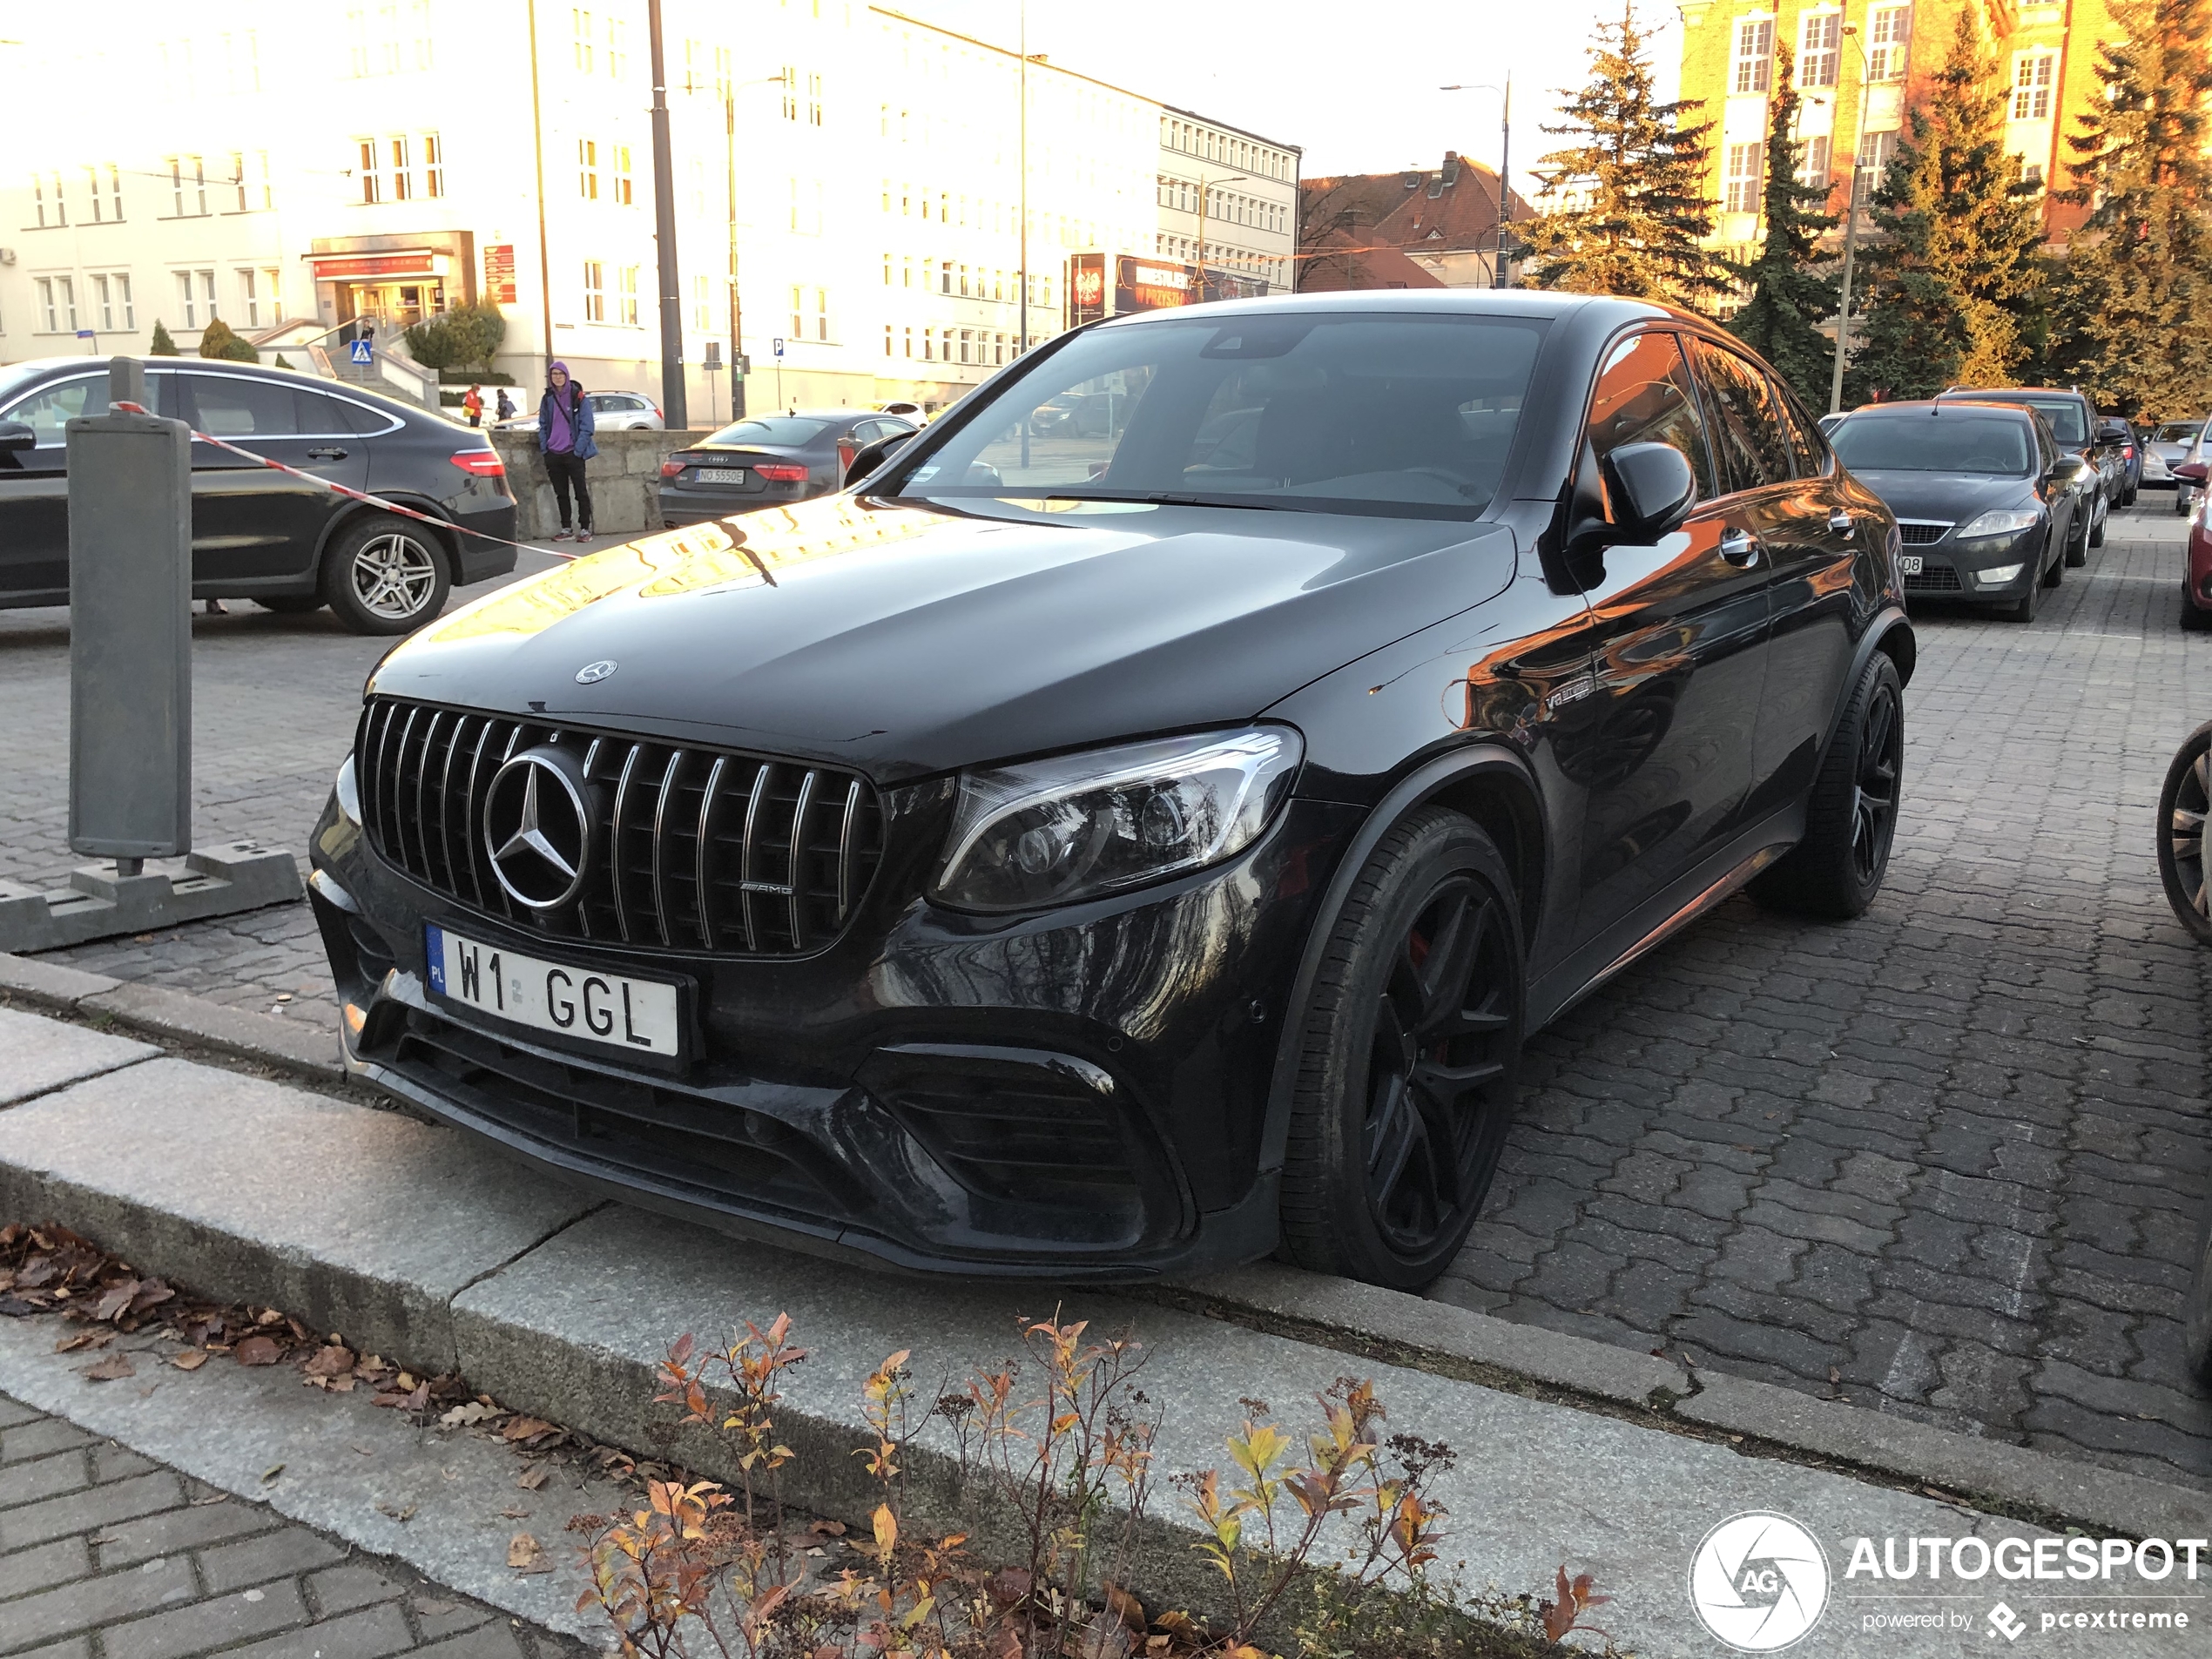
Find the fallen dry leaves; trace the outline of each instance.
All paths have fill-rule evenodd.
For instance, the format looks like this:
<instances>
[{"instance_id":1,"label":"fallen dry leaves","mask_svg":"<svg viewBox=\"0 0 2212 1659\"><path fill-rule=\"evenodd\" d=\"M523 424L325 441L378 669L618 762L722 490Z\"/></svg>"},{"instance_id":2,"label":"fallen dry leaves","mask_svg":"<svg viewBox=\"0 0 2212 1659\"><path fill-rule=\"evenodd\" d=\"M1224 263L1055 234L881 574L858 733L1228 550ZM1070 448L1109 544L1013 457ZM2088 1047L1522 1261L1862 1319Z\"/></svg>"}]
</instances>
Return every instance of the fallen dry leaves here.
<instances>
[{"instance_id":1,"label":"fallen dry leaves","mask_svg":"<svg viewBox=\"0 0 2212 1659\"><path fill-rule=\"evenodd\" d=\"M546 1558L543 1547L537 1539L529 1532L517 1532L510 1539L506 1562L510 1568L526 1575L553 1571L553 1563Z\"/></svg>"},{"instance_id":2,"label":"fallen dry leaves","mask_svg":"<svg viewBox=\"0 0 2212 1659\"><path fill-rule=\"evenodd\" d=\"M550 1471L549 1466L541 1463L533 1466L518 1477L516 1486L523 1489L535 1491L543 1487L550 1476Z\"/></svg>"},{"instance_id":3,"label":"fallen dry leaves","mask_svg":"<svg viewBox=\"0 0 2212 1659\"><path fill-rule=\"evenodd\" d=\"M118 1380L137 1375L136 1368L128 1354L116 1352L92 1365L83 1368L81 1372L89 1381L100 1382Z\"/></svg>"},{"instance_id":4,"label":"fallen dry leaves","mask_svg":"<svg viewBox=\"0 0 2212 1659\"><path fill-rule=\"evenodd\" d=\"M253 1367L273 1366L283 1357L283 1352L275 1341L268 1337L258 1334L247 1338L237 1345L233 1356L240 1366Z\"/></svg>"},{"instance_id":5,"label":"fallen dry leaves","mask_svg":"<svg viewBox=\"0 0 2212 1659\"><path fill-rule=\"evenodd\" d=\"M183 1352L173 1356L170 1363L176 1368L188 1372L195 1371L206 1363L210 1356L205 1350L193 1349Z\"/></svg>"}]
</instances>

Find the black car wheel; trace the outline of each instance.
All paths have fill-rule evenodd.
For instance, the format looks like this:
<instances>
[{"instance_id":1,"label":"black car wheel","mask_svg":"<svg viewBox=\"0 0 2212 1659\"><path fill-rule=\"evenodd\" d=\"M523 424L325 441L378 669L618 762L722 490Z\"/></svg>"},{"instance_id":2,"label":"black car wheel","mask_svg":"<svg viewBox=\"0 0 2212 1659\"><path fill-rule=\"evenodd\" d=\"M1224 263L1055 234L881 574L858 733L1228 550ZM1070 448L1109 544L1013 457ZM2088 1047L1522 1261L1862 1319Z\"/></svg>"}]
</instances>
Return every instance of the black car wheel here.
<instances>
[{"instance_id":1,"label":"black car wheel","mask_svg":"<svg viewBox=\"0 0 2212 1659\"><path fill-rule=\"evenodd\" d=\"M324 597L343 624L351 631L378 636L408 633L440 613L450 588L443 553L426 529L389 516L379 516L361 520L342 530L325 555Z\"/></svg>"},{"instance_id":2,"label":"black car wheel","mask_svg":"<svg viewBox=\"0 0 2212 1659\"><path fill-rule=\"evenodd\" d=\"M2108 504L2101 500L2093 514L2092 522L2086 544L2090 548L2101 548L2104 544L2109 509Z\"/></svg>"},{"instance_id":3,"label":"black car wheel","mask_svg":"<svg viewBox=\"0 0 2212 1659\"><path fill-rule=\"evenodd\" d=\"M269 596L254 598L253 603L259 607L275 614L287 616L307 614L321 608L325 602L320 596Z\"/></svg>"},{"instance_id":4,"label":"black car wheel","mask_svg":"<svg viewBox=\"0 0 2212 1659\"><path fill-rule=\"evenodd\" d=\"M2061 585L2066 562L2062 551L2054 551L2050 545L2047 528L2046 541L2040 555L2048 558L2048 563L2042 575L2042 586L2056 589Z\"/></svg>"},{"instance_id":5,"label":"black car wheel","mask_svg":"<svg viewBox=\"0 0 2212 1659\"><path fill-rule=\"evenodd\" d=\"M1487 833L1458 813L1424 807L1393 827L1367 861L1332 931L1302 1021L1301 1051L1283 1182L1282 1221L1285 1251L1299 1265L1409 1291L1431 1284L1458 1253L1493 1178L1511 1116L1522 1027L1523 947L1518 909L1505 862Z\"/></svg>"},{"instance_id":6,"label":"black car wheel","mask_svg":"<svg viewBox=\"0 0 2212 1659\"><path fill-rule=\"evenodd\" d=\"M2157 810L2156 856L2162 885L2175 915L2200 943L2212 943L2212 894L2208 894L2203 840L2207 813L2212 813L2212 722L2194 731L2174 757L2161 790Z\"/></svg>"},{"instance_id":7,"label":"black car wheel","mask_svg":"<svg viewBox=\"0 0 2212 1659\"><path fill-rule=\"evenodd\" d=\"M1791 853L1753 882L1750 892L1758 901L1770 907L1840 921L1857 917L1869 907L1881 887L1893 841L1902 778L1904 722L1900 678L1888 654L1878 651L1862 674L1808 801L1806 835Z\"/></svg>"},{"instance_id":8,"label":"black car wheel","mask_svg":"<svg viewBox=\"0 0 2212 1659\"><path fill-rule=\"evenodd\" d=\"M2007 621L2029 624L2034 620L2041 591L2045 583L2039 577L2031 577L2022 594L2015 603L2000 610L1998 614Z\"/></svg>"},{"instance_id":9,"label":"black car wheel","mask_svg":"<svg viewBox=\"0 0 2212 1659\"><path fill-rule=\"evenodd\" d=\"M2070 567L2080 568L2087 564L2087 550L2089 544L2089 519L2094 516L2095 505L2093 502L2085 513L2077 509L2074 523L2069 525L2069 533L2063 562Z\"/></svg>"}]
</instances>

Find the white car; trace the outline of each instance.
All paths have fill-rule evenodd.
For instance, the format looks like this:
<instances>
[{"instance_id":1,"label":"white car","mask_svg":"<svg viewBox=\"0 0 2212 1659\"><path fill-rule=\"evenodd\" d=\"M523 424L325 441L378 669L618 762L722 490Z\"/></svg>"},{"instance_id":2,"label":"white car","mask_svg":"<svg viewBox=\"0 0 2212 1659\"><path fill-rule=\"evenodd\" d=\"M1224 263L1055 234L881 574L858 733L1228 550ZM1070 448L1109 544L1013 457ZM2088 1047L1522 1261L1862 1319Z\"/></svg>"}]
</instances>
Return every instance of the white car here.
<instances>
[{"instance_id":1,"label":"white car","mask_svg":"<svg viewBox=\"0 0 2212 1659\"><path fill-rule=\"evenodd\" d=\"M641 393L621 391L587 392L587 398L592 406L597 430L665 430L665 423L659 408L649 398Z\"/></svg>"}]
</instances>

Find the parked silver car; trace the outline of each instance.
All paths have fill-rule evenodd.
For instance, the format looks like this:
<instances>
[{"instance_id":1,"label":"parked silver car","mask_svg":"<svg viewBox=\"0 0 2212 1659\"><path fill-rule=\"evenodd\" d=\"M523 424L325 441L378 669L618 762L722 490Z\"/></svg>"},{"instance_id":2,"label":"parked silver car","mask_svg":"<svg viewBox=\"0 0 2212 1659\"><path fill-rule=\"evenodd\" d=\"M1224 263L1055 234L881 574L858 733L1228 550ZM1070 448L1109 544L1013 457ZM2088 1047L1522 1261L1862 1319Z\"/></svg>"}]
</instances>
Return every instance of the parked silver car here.
<instances>
[{"instance_id":1,"label":"parked silver car","mask_svg":"<svg viewBox=\"0 0 2212 1659\"><path fill-rule=\"evenodd\" d=\"M597 430L663 430L666 427L659 408L644 394L624 391L587 392L596 416Z\"/></svg>"},{"instance_id":2,"label":"parked silver car","mask_svg":"<svg viewBox=\"0 0 2212 1659\"><path fill-rule=\"evenodd\" d=\"M2162 489L2178 486L2171 469L2186 459L2206 424L2205 419L2164 421L2150 431L2143 445L2143 486Z\"/></svg>"}]
</instances>

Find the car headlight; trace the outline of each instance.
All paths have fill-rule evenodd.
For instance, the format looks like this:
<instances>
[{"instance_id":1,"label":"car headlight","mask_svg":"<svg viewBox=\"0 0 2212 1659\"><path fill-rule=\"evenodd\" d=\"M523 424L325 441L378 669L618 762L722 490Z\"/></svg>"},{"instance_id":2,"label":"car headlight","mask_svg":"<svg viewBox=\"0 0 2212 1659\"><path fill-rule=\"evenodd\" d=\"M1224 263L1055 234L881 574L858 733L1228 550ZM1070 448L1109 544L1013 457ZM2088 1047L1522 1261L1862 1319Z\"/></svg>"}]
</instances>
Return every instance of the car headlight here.
<instances>
[{"instance_id":1,"label":"car headlight","mask_svg":"<svg viewBox=\"0 0 2212 1659\"><path fill-rule=\"evenodd\" d=\"M350 752L338 768L334 782L335 800L341 815L358 828L362 823L362 813L354 757Z\"/></svg>"},{"instance_id":2,"label":"car headlight","mask_svg":"<svg viewBox=\"0 0 2212 1659\"><path fill-rule=\"evenodd\" d=\"M2013 535L2032 529L2040 522L2040 515L2037 509L1994 509L1984 512L1958 532L1958 539L1993 538Z\"/></svg>"},{"instance_id":3,"label":"car headlight","mask_svg":"<svg viewBox=\"0 0 2212 1659\"><path fill-rule=\"evenodd\" d=\"M948 906L999 913L1075 902L1159 880L1231 857L1253 842L1288 791L1303 753L1300 737L1287 726L1258 726L1241 731L1149 741L963 774L949 848L935 895Z\"/></svg>"}]
</instances>

